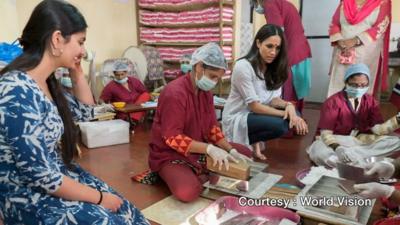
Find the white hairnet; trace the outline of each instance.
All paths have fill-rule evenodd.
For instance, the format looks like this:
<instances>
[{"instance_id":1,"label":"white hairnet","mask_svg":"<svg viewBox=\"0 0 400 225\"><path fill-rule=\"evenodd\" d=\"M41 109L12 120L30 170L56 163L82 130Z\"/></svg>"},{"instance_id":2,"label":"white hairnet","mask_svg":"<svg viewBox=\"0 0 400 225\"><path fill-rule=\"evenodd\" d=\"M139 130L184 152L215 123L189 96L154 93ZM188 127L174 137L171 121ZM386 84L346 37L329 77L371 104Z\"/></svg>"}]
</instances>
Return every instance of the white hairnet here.
<instances>
[{"instance_id":1,"label":"white hairnet","mask_svg":"<svg viewBox=\"0 0 400 225\"><path fill-rule=\"evenodd\" d=\"M199 62L202 62L207 65L218 68L226 70L227 68L227 64L222 50L219 45L213 42L210 42L196 49L192 55L192 58L190 64L193 66Z\"/></svg>"},{"instance_id":2,"label":"white hairnet","mask_svg":"<svg viewBox=\"0 0 400 225\"><path fill-rule=\"evenodd\" d=\"M114 68L113 71L116 72L118 72L129 71L129 67L128 64L122 61L118 61L120 60L116 61L114 64Z\"/></svg>"}]
</instances>

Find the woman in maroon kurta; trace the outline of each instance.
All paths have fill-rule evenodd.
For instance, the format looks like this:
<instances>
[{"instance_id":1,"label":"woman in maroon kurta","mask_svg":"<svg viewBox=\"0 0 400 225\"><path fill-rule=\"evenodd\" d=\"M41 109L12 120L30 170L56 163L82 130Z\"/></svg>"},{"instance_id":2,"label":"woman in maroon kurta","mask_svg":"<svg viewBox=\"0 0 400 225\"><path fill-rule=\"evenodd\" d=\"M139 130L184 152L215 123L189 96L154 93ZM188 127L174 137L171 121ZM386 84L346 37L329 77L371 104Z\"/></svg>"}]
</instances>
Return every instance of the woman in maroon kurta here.
<instances>
[{"instance_id":1,"label":"woman in maroon kurta","mask_svg":"<svg viewBox=\"0 0 400 225\"><path fill-rule=\"evenodd\" d=\"M135 104L140 104L148 101L152 98L141 81L136 78L128 76L127 72L129 68L127 64L123 62L117 61L114 66L114 73L115 79L107 84L104 88L100 97L105 103L120 102L130 103ZM133 122L140 121L144 116L146 112L139 112L137 113L131 113L130 116ZM126 113L117 113L117 118L126 119Z\"/></svg>"},{"instance_id":2,"label":"woman in maroon kurta","mask_svg":"<svg viewBox=\"0 0 400 225\"><path fill-rule=\"evenodd\" d=\"M209 43L196 50L192 57L191 64L193 68L192 72L169 83L162 92L158 101L158 105L153 123L150 147L149 164L152 171L157 173L166 183L174 196L181 201L189 202L197 198L202 190L202 184L207 178L205 168L205 155L207 154L220 166L229 167L229 161L237 162L237 160L250 161L251 151L245 147L237 144L231 144L226 141L216 119L213 102L213 96L210 91L216 84L219 78L225 73L226 63L223 53L219 46L214 43Z\"/></svg>"},{"instance_id":3,"label":"woman in maroon kurta","mask_svg":"<svg viewBox=\"0 0 400 225\"><path fill-rule=\"evenodd\" d=\"M312 161L319 165L326 165L334 167L337 161L353 161L359 163L364 158L371 156L378 156L387 155L397 150L400 146L400 138L385 136L391 133L398 125L397 120L393 117L385 123L380 112L379 103L370 95L366 93L369 87L370 69L364 64L356 64L349 66L344 77L345 88L328 98L324 103L321 110L319 123L317 129L317 136L315 141L307 150Z\"/></svg>"}]
</instances>

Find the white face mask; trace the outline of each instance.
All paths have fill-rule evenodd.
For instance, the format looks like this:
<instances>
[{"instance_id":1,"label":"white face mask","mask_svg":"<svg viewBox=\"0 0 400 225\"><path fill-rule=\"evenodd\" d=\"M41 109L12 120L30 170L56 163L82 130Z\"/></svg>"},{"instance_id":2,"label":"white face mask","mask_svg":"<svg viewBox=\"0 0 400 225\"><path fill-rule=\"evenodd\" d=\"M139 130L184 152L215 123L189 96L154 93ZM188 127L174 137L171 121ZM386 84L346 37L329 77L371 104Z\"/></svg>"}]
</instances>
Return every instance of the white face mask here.
<instances>
[{"instance_id":1,"label":"white face mask","mask_svg":"<svg viewBox=\"0 0 400 225\"><path fill-rule=\"evenodd\" d=\"M355 98L359 98L363 96L365 94L366 94L369 88L369 87L360 88L356 88L348 85L346 85L345 90L348 96L348 97Z\"/></svg>"},{"instance_id":2,"label":"white face mask","mask_svg":"<svg viewBox=\"0 0 400 225\"><path fill-rule=\"evenodd\" d=\"M195 82L197 87L204 91L209 91L215 87L217 83L217 82L214 81L210 79L206 76L205 75L204 71L203 70L203 75L201 79L199 81L196 76L196 78Z\"/></svg>"},{"instance_id":3,"label":"white face mask","mask_svg":"<svg viewBox=\"0 0 400 225\"><path fill-rule=\"evenodd\" d=\"M60 78L60 82L64 87L68 88L72 88L72 81L70 77L62 77Z\"/></svg>"},{"instance_id":4,"label":"white face mask","mask_svg":"<svg viewBox=\"0 0 400 225\"><path fill-rule=\"evenodd\" d=\"M122 84L124 84L128 81L128 77L125 77L125 78L118 80L119 79L114 79L117 83Z\"/></svg>"}]
</instances>

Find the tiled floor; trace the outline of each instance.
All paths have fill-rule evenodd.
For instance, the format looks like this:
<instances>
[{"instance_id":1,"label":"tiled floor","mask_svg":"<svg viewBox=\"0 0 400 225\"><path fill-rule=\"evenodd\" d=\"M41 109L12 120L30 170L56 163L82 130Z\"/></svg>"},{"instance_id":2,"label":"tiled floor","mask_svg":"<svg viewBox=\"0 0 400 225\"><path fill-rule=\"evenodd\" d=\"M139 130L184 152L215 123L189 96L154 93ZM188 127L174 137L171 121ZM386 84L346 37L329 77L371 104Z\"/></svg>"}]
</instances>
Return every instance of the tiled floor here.
<instances>
[{"instance_id":1,"label":"tiled floor","mask_svg":"<svg viewBox=\"0 0 400 225\"><path fill-rule=\"evenodd\" d=\"M134 135L131 135L131 140L130 144L119 145L89 150L82 146L83 155L79 161L82 166L97 177L101 178L137 206L138 208L143 209L171 194L165 185L161 183L157 185L146 185L137 183L130 180L131 175L143 171L147 168L148 146L150 135L149 126L142 126L136 128ZM297 136L291 139L279 139L267 142L267 149L265 153L268 158L266 163L269 163L269 172L281 174L285 177L280 182L295 184L295 173L300 169L309 167L311 164L306 154L305 149L312 141L319 118L319 113L318 106L313 105L309 105L305 111L304 116L308 123L310 128L309 135L302 137ZM385 118L395 115L396 112L393 106L386 104L382 104L382 112ZM379 206L377 206L373 217L379 216Z\"/></svg>"}]
</instances>

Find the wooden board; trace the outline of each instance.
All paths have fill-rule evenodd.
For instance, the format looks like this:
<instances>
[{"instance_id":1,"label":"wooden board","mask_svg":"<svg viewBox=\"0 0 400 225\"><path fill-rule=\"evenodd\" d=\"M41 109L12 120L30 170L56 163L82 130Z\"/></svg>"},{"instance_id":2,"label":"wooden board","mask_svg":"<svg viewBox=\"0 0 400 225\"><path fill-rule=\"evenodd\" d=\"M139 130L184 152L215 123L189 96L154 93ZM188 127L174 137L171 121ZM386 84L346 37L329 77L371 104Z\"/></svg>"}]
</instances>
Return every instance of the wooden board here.
<instances>
[{"instance_id":1,"label":"wooden board","mask_svg":"<svg viewBox=\"0 0 400 225\"><path fill-rule=\"evenodd\" d=\"M213 166L213 161L211 157L207 156L207 169L216 173L229 177L242 180L249 180L250 174L250 166L247 164L242 162L236 163L230 163L229 166L229 170L227 170L223 165L221 170L219 170L218 165Z\"/></svg>"}]
</instances>

